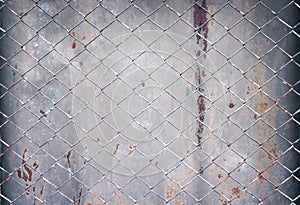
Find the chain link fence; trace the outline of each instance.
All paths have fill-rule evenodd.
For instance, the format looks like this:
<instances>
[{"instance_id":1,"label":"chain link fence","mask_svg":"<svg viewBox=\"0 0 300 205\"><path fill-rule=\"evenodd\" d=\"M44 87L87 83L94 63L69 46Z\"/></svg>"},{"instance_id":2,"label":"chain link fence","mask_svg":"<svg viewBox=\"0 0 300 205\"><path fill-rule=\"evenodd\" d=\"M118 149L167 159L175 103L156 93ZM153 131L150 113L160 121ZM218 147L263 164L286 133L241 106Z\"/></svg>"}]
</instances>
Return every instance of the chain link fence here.
<instances>
[{"instance_id":1,"label":"chain link fence","mask_svg":"<svg viewBox=\"0 0 300 205\"><path fill-rule=\"evenodd\" d=\"M83 204L87 205L112 204L173 204L177 205L202 204L216 205L255 204L261 205L276 204L300 204L299 142L299 87L299 43L300 27L299 20L300 2L295 0L224 0L155 0L151 1L141 0L0 0L0 78L1 190L1 204Z\"/></svg>"}]
</instances>

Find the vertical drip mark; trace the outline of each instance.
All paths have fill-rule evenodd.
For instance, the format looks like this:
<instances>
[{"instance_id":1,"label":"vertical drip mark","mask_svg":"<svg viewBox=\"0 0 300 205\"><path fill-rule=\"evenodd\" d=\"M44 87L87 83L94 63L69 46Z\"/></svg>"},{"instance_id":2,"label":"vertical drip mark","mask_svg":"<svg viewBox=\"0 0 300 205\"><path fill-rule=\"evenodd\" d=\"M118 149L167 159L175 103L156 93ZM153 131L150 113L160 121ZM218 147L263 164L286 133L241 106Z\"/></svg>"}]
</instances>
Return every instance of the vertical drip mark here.
<instances>
[{"instance_id":1,"label":"vertical drip mark","mask_svg":"<svg viewBox=\"0 0 300 205\"><path fill-rule=\"evenodd\" d=\"M206 0L203 0L201 6L200 6L196 3L194 6L194 14L194 31L196 34L196 44L199 45L202 38L203 42L203 46L202 50L204 53L207 49L207 40L206 40L208 36L208 26L206 14L207 14L206 10L207 10ZM196 88L199 93L199 95L197 99L198 112L197 127L196 134L198 142L198 145L201 149L201 144L202 134L204 129L203 125L205 117L205 102L203 94L204 90L201 86L202 82L200 66L199 68L198 64L196 70L195 75L195 79L197 88ZM196 51L196 56L199 57L201 53L200 49ZM204 71L201 72L205 75ZM204 57L205 59L205 54Z\"/></svg>"},{"instance_id":2,"label":"vertical drip mark","mask_svg":"<svg viewBox=\"0 0 300 205\"><path fill-rule=\"evenodd\" d=\"M78 205L81 205L81 199L82 195L83 187L81 184L80 189L78 195Z\"/></svg>"},{"instance_id":3,"label":"vertical drip mark","mask_svg":"<svg viewBox=\"0 0 300 205\"><path fill-rule=\"evenodd\" d=\"M203 51L206 51L207 49L207 40L206 40L208 36L208 26L206 14L207 14L207 9L206 0L203 0L202 3L201 7L197 4L194 5L194 14L193 12L194 19L194 32L196 32L196 39L197 39L196 43L199 45L201 39L203 34ZM200 52L199 53L200 55Z\"/></svg>"},{"instance_id":4,"label":"vertical drip mark","mask_svg":"<svg viewBox=\"0 0 300 205\"><path fill-rule=\"evenodd\" d=\"M200 73L200 69L197 65L197 69L195 77L197 88L198 93L199 91L199 95L197 99L198 114L197 125L196 135L198 140L198 145L201 149L201 144L202 134L204 129L203 125L205 117L205 108L206 110L204 98L203 94L204 90L205 89L201 88L201 81L202 81Z\"/></svg>"}]
</instances>

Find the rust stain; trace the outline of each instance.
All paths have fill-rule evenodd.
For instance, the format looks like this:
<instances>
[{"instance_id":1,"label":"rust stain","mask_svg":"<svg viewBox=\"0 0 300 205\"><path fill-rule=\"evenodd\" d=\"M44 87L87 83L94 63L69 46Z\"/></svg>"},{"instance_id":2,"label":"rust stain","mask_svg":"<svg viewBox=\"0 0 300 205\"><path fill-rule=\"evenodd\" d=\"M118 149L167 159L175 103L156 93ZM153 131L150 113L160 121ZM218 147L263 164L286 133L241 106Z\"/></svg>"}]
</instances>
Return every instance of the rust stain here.
<instances>
[{"instance_id":1,"label":"rust stain","mask_svg":"<svg viewBox=\"0 0 300 205\"><path fill-rule=\"evenodd\" d=\"M264 50L263 50L262 46L258 45L255 45L256 49L256 52L257 50L259 55L263 55L264 54Z\"/></svg>"},{"instance_id":2,"label":"rust stain","mask_svg":"<svg viewBox=\"0 0 300 205\"><path fill-rule=\"evenodd\" d=\"M119 148L120 144L117 144L115 150L113 154L116 155Z\"/></svg>"},{"instance_id":3,"label":"rust stain","mask_svg":"<svg viewBox=\"0 0 300 205\"><path fill-rule=\"evenodd\" d=\"M75 49L77 45L76 44L76 39L74 39L72 45L72 49ZM71 34L72 34L73 37L75 37L75 31L73 30Z\"/></svg>"},{"instance_id":4,"label":"rust stain","mask_svg":"<svg viewBox=\"0 0 300 205\"><path fill-rule=\"evenodd\" d=\"M72 49L75 49L77 45L76 42L76 40L74 40L72 44Z\"/></svg>"},{"instance_id":5,"label":"rust stain","mask_svg":"<svg viewBox=\"0 0 300 205\"><path fill-rule=\"evenodd\" d=\"M261 111L265 112L268 108L268 103L267 102L263 102L256 105L259 106Z\"/></svg>"},{"instance_id":6,"label":"rust stain","mask_svg":"<svg viewBox=\"0 0 300 205\"><path fill-rule=\"evenodd\" d=\"M272 156L269 152L267 155L267 158L270 160L272 160Z\"/></svg>"},{"instance_id":7,"label":"rust stain","mask_svg":"<svg viewBox=\"0 0 300 205\"><path fill-rule=\"evenodd\" d=\"M237 167L239 167L243 165L245 163L243 162L239 162L237 165Z\"/></svg>"},{"instance_id":8,"label":"rust stain","mask_svg":"<svg viewBox=\"0 0 300 205\"><path fill-rule=\"evenodd\" d=\"M209 172L212 177L213 173L213 170L211 166L209 169Z\"/></svg>"},{"instance_id":9,"label":"rust stain","mask_svg":"<svg viewBox=\"0 0 300 205\"><path fill-rule=\"evenodd\" d=\"M188 150L187 149L184 153L184 156L187 156L188 155L190 151Z\"/></svg>"},{"instance_id":10,"label":"rust stain","mask_svg":"<svg viewBox=\"0 0 300 205\"><path fill-rule=\"evenodd\" d=\"M194 5L193 19L194 21L194 31L196 34L196 44L200 44L200 39L204 40L203 41L203 51L206 52L207 48L207 40L206 40L208 36L208 26L206 14L207 14L206 10L207 10L206 0L203 0L201 6L201 7L197 4ZM202 83L201 74L200 68L197 66L197 70L195 73L195 78L197 89L199 93L198 100L197 98L198 111L197 128L196 135L198 140L198 144L199 148L201 148L201 144L202 134L204 129L203 125L205 117L205 110L206 110L204 98L203 93L204 89L200 87L201 83ZM196 54L196 56L200 56L200 50L198 50ZM202 35L204 38L202 39ZM205 59L205 54L204 57Z\"/></svg>"},{"instance_id":11,"label":"rust stain","mask_svg":"<svg viewBox=\"0 0 300 205\"><path fill-rule=\"evenodd\" d=\"M129 144L129 155L132 154L133 150L133 145L131 144Z\"/></svg>"},{"instance_id":12,"label":"rust stain","mask_svg":"<svg viewBox=\"0 0 300 205\"><path fill-rule=\"evenodd\" d=\"M240 192L241 192L239 187L234 187L230 190L232 191L232 195L237 196L239 199L240 197Z\"/></svg>"},{"instance_id":13,"label":"rust stain","mask_svg":"<svg viewBox=\"0 0 300 205\"><path fill-rule=\"evenodd\" d=\"M74 190L73 191L72 197L73 203L73 205L75 205L76 198L76 194Z\"/></svg>"},{"instance_id":14,"label":"rust stain","mask_svg":"<svg viewBox=\"0 0 300 205\"><path fill-rule=\"evenodd\" d=\"M245 4L247 10L251 9L251 5L250 1L246 1Z\"/></svg>"},{"instance_id":15,"label":"rust stain","mask_svg":"<svg viewBox=\"0 0 300 205\"><path fill-rule=\"evenodd\" d=\"M203 31L204 40L203 45L204 46L203 50L206 51L207 47L207 42L205 39L207 39L208 35L208 31L207 18L206 16L207 12L206 13L207 8L206 4L206 0L203 0L201 7L199 5L195 4L194 7L194 14L193 12L194 18L194 25L195 31L197 35L196 34L197 42L198 45L201 38L201 35L200 35Z\"/></svg>"},{"instance_id":16,"label":"rust stain","mask_svg":"<svg viewBox=\"0 0 300 205\"><path fill-rule=\"evenodd\" d=\"M227 146L228 147L232 146L231 145L230 141L226 140L224 141Z\"/></svg>"},{"instance_id":17,"label":"rust stain","mask_svg":"<svg viewBox=\"0 0 300 205\"><path fill-rule=\"evenodd\" d=\"M251 90L250 86L247 86L247 89L246 94L249 95Z\"/></svg>"},{"instance_id":18,"label":"rust stain","mask_svg":"<svg viewBox=\"0 0 300 205\"><path fill-rule=\"evenodd\" d=\"M104 204L107 200L100 192L99 195L99 196L104 202Z\"/></svg>"},{"instance_id":19,"label":"rust stain","mask_svg":"<svg viewBox=\"0 0 300 205\"><path fill-rule=\"evenodd\" d=\"M46 112L40 109L40 114L42 114L42 116L47 117L47 116Z\"/></svg>"},{"instance_id":20,"label":"rust stain","mask_svg":"<svg viewBox=\"0 0 300 205\"><path fill-rule=\"evenodd\" d=\"M86 35L83 35L82 39L80 40L86 40Z\"/></svg>"},{"instance_id":21,"label":"rust stain","mask_svg":"<svg viewBox=\"0 0 300 205\"><path fill-rule=\"evenodd\" d=\"M25 192L26 195L30 195L30 190L29 189L30 187L28 183L26 183Z\"/></svg>"},{"instance_id":22,"label":"rust stain","mask_svg":"<svg viewBox=\"0 0 300 205\"><path fill-rule=\"evenodd\" d=\"M22 172L22 178L26 183L28 180L28 175L24 172Z\"/></svg>"},{"instance_id":23,"label":"rust stain","mask_svg":"<svg viewBox=\"0 0 300 205\"><path fill-rule=\"evenodd\" d=\"M185 203L181 203L179 198L177 196L175 199L175 205L185 205Z\"/></svg>"},{"instance_id":24,"label":"rust stain","mask_svg":"<svg viewBox=\"0 0 300 205\"><path fill-rule=\"evenodd\" d=\"M249 183L252 183L253 181L253 177L251 175Z\"/></svg>"},{"instance_id":25,"label":"rust stain","mask_svg":"<svg viewBox=\"0 0 300 205\"><path fill-rule=\"evenodd\" d=\"M260 147L268 151L268 155L260 156L262 160L257 161L257 165L261 167L265 167L268 161L274 161L271 154L273 154L276 159L278 155L276 151L276 147L273 140L268 140L270 141L265 142L270 136L272 132L274 125L274 119L275 119L273 110L268 111L269 107L268 100L270 99L262 93L259 87L259 91L256 95L255 101L253 107L258 114L254 114L253 117L256 121L261 118L269 123L269 125L263 124L258 133L255 137L260 142L264 142ZM265 73L265 69L259 65L253 68L254 79L253 77L254 82L260 86L264 84ZM269 173L265 173L264 176L262 175L271 165L272 167L274 162L265 169L258 173L258 179L261 180L271 177ZM270 94L270 89L275 89L270 87L265 86L265 92ZM262 56L263 52L262 48L259 45L258 49L258 53ZM250 1L246 1L250 5ZM267 110L269 113L265 114ZM269 127L271 124L272 128ZM264 43L266 42L261 42Z\"/></svg>"},{"instance_id":26,"label":"rust stain","mask_svg":"<svg viewBox=\"0 0 300 205\"><path fill-rule=\"evenodd\" d=\"M18 177L21 178L22 178L22 173L20 169L18 169L17 172Z\"/></svg>"},{"instance_id":27,"label":"rust stain","mask_svg":"<svg viewBox=\"0 0 300 205\"><path fill-rule=\"evenodd\" d=\"M260 171L256 171L258 172L258 179L260 180L264 180L265 178L262 174L264 173L277 162L275 161L274 161L264 169ZM266 178L270 178L270 174L268 173L266 173Z\"/></svg>"},{"instance_id":28,"label":"rust stain","mask_svg":"<svg viewBox=\"0 0 300 205\"><path fill-rule=\"evenodd\" d=\"M222 174L219 174L217 175L220 180L223 176L222 175Z\"/></svg>"},{"instance_id":29,"label":"rust stain","mask_svg":"<svg viewBox=\"0 0 300 205\"><path fill-rule=\"evenodd\" d=\"M33 164L33 167L35 171L39 166L39 164L35 161Z\"/></svg>"},{"instance_id":30,"label":"rust stain","mask_svg":"<svg viewBox=\"0 0 300 205\"><path fill-rule=\"evenodd\" d=\"M21 163L23 166L24 171L21 171L19 168L17 171L18 177L22 179L26 182L30 182L32 181L32 177L33 173L31 169L27 166L26 159L26 157L27 149L25 149L22 155L22 158Z\"/></svg>"},{"instance_id":31,"label":"rust stain","mask_svg":"<svg viewBox=\"0 0 300 205\"><path fill-rule=\"evenodd\" d=\"M34 203L34 205L38 205L38 202L36 196L36 187L33 187Z\"/></svg>"},{"instance_id":32,"label":"rust stain","mask_svg":"<svg viewBox=\"0 0 300 205\"><path fill-rule=\"evenodd\" d=\"M78 205L82 204L81 203L81 199L83 188L81 184L80 189L78 195Z\"/></svg>"},{"instance_id":33,"label":"rust stain","mask_svg":"<svg viewBox=\"0 0 300 205\"><path fill-rule=\"evenodd\" d=\"M274 147L271 151L277 160L278 156L279 157L277 152L275 148Z\"/></svg>"},{"instance_id":34,"label":"rust stain","mask_svg":"<svg viewBox=\"0 0 300 205\"><path fill-rule=\"evenodd\" d=\"M237 172L240 172L241 171L241 167L244 163L245 162L240 162L237 164L238 170L237 168Z\"/></svg>"},{"instance_id":35,"label":"rust stain","mask_svg":"<svg viewBox=\"0 0 300 205\"><path fill-rule=\"evenodd\" d=\"M144 87L145 87L145 83L143 79L141 81L141 86Z\"/></svg>"},{"instance_id":36,"label":"rust stain","mask_svg":"<svg viewBox=\"0 0 300 205\"><path fill-rule=\"evenodd\" d=\"M201 165L199 169L199 174L202 174L204 171L203 167Z\"/></svg>"},{"instance_id":37,"label":"rust stain","mask_svg":"<svg viewBox=\"0 0 300 205\"><path fill-rule=\"evenodd\" d=\"M263 179L264 181L264 178L261 171L260 173L259 171L258 175L258 179L262 181Z\"/></svg>"},{"instance_id":38,"label":"rust stain","mask_svg":"<svg viewBox=\"0 0 300 205\"><path fill-rule=\"evenodd\" d=\"M97 204L97 205L104 204L102 203L106 204L108 202L106 202L107 200L99 188L100 187L94 187L90 189L89 192L90 193L95 196L97 196L98 200L97 201L99 202L94 201L97 200L92 198L86 199L85 198L85 203L87 202ZM111 193L111 195L116 195L116 191L114 189ZM115 182L117 181L113 180L114 183L117 183ZM99 199L100 197L100 200ZM100 201L100 204L99 203Z\"/></svg>"},{"instance_id":39,"label":"rust stain","mask_svg":"<svg viewBox=\"0 0 300 205\"><path fill-rule=\"evenodd\" d=\"M256 121L258 118L257 114L254 114L253 117Z\"/></svg>"},{"instance_id":40,"label":"rust stain","mask_svg":"<svg viewBox=\"0 0 300 205\"><path fill-rule=\"evenodd\" d=\"M221 192L220 193L226 197L231 199L234 198L240 198L244 196L249 195L249 193L242 193L242 187L240 186L234 186L230 180L225 180L221 183L223 184L222 186L223 188ZM221 198L219 198L220 202L222 203L228 200ZM218 176L221 177L221 175Z\"/></svg>"},{"instance_id":41,"label":"rust stain","mask_svg":"<svg viewBox=\"0 0 300 205\"><path fill-rule=\"evenodd\" d=\"M43 195L44 190L46 183L45 181L44 181L40 191L40 195Z\"/></svg>"},{"instance_id":42,"label":"rust stain","mask_svg":"<svg viewBox=\"0 0 300 205\"><path fill-rule=\"evenodd\" d=\"M198 85L198 90L200 93L197 100L198 110L197 128L196 135L198 140L198 144L201 149L202 132L203 133L204 128L203 123L204 125L205 116L205 112L206 108L203 94L201 93L204 91L200 86L201 80L200 76L199 76L197 81L199 82Z\"/></svg>"},{"instance_id":43,"label":"rust stain","mask_svg":"<svg viewBox=\"0 0 300 205\"><path fill-rule=\"evenodd\" d=\"M71 168L70 158L72 150L69 150L66 157L67 159L68 164L68 168Z\"/></svg>"},{"instance_id":44,"label":"rust stain","mask_svg":"<svg viewBox=\"0 0 300 205\"><path fill-rule=\"evenodd\" d=\"M255 103L254 106L254 110L259 113L265 113L268 109L269 106L267 102L264 101L267 100L265 96L262 95L264 94L259 93L255 95L259 96L258 97L258 99Z\"/></svg>"},{"instance_id":45,"label":"rust stain","mask_svg":"<svg viewBox=\"0 0 300 205\"><path fill-rule=\"evenodd\" d=\"M168 184L167 191L167 197L166 195L167 199L168 199L173 197L175 193L174 183L172 179L171 180Z\"/></svg>"},{"instance_id":46,"label":"rust stain","mask_svg":"<svg viewBox=\"0 0 300 205\"><path fill-rule=\"evenodd\" d=\"M228 203L226 199L220 197L220 194L219 196L219 201L220 203L218 204L223 205L227 205ZM223 194L223 192L220 193Z\"/></svg>"},{"instance_id":47,"label":"rust stain","mask_svg":"<svg viewBox=\"0 0 300 205\"><path fill-rule=\"evenodd\" d=\"M43 179L43 177L41 173L39 177L35 182L36 183L42 179Z\"/></svg>"},{"instance_id":48,"label":"rust stain","mask_svg":"<svg viewBox=\"0 0 300 205\"><path fill-rule=\"evenodd\" d=\"M230 102L228 105L229 108L233 108L235 106L234 103Z\"/></svg>"},{"instance_id":49,"label":"rust stain","mask_svg":"<svg viewBox=\"0 0 300 205\"><path fill-rule=\"evenodd\" d=\"M215 9L215 7L214 6L210 6L208 10L209 13L212 14L214 13Z\"/></svg>"}]
</instances>

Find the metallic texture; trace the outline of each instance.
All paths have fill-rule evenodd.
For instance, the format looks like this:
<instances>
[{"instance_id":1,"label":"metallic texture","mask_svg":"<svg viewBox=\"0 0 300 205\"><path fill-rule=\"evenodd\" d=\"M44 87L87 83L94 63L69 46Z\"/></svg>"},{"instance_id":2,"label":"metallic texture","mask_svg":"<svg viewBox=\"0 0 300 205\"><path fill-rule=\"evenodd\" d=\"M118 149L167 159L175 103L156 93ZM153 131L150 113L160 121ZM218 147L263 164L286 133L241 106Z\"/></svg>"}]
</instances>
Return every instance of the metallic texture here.
<instances>
[{"instance_id":1,"label":"metallic texture","mask_svg":"<svg viewBox=\"0 0 300 205\"><path fill-rule=\"evenodd\" d=\"M171 204L236 205L300 204L299 127L299 71L300 3L295 0L148 0L0 0L0 110L1 204L55 204L93 205L106 204Z\"/></svg>"}]
</instances>

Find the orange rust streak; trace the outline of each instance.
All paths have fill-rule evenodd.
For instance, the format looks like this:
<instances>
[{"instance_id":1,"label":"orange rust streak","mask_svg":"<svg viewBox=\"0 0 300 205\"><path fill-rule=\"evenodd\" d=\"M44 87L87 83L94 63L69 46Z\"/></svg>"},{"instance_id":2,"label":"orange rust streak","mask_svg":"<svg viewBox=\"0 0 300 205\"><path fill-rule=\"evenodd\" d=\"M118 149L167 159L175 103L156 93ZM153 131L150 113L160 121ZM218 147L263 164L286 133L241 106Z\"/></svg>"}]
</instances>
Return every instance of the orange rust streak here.
<instances>
[{"instance_id":1,"label":"orange rust streak","mask_svg":"<svg viewBox=\"0 0 300 205\"><path fill-rule=\"evenodd\" d=\"M173 197L175 193L175 190L173 181L169 181L171 182L168 184L167 193L167 197L168 199Z\"/></svg>"},{"instance_id":2,"label":"orange rust streak","mask_svg":"<svg viewBox=\"0 0 300 205\"><path fill-rule=\"evenodd\" d=\"M24 172L23 174L23 178L26 183L27 180L30 181L32 180L32 170L27 166L26 161L26 157L27 149L25 149L22 156L22 162L21 160L24 169L27 173L28 174L28 178L27 176Z\"/></svg>"},{"instance_id":3,"label":"orange rust streak","mask_svg":"<svg viewBox=\"0 0 300 205\"><path fill-rule=\"evenodd\" d=\"M275 157L278 158L278 153L277 153L275 148L274 148L271 150Z\"/></svg>"}]
</instances>

